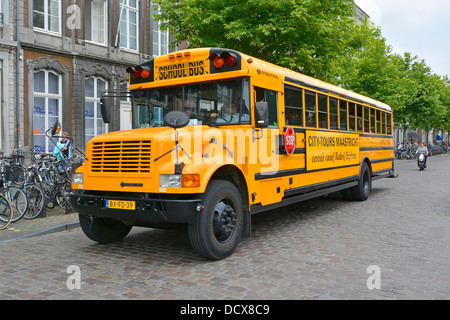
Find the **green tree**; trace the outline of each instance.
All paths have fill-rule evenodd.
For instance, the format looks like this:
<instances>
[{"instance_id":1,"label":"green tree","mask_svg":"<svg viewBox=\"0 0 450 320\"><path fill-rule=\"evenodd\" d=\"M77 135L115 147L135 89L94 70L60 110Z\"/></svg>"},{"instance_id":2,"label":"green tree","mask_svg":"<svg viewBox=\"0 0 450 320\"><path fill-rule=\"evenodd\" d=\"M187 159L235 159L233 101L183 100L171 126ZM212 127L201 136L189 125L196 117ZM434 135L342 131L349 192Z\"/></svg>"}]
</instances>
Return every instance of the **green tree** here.
<instances>
[{"instance_id":1,"label":"green tree","mask_svg":"<svg viewBox=\"0 0 450 320\"><path fill-rule=\"evenodd\" d=\"M352 36L356 27L356 23L353 17L353 3L346 0L223 0L154 0L160 7L160 14L154 17L163 22L162 27L168 29L174 37L174 44L178 44L184 41L189 41L189 47L223 47L237 50L261 59L316 77L327 80L335 63L342 51L352 44Z\"/></svg>"}]
</instances>

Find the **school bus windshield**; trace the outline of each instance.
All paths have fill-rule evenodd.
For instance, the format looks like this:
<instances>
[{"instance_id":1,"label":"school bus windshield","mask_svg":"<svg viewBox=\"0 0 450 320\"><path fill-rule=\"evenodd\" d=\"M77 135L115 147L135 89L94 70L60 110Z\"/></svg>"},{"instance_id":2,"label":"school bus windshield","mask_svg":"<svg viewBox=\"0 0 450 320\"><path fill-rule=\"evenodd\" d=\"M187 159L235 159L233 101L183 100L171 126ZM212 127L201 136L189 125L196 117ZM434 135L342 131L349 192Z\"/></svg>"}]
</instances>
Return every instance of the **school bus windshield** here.
<instances>
[{"instance_id":1,"label":"school bus windshield","mask_svg":"<svg viewBox=\"0 0 450 320\"><path fill-rule=\"evenodd\" d=\"M164 118L165 114L171 111L177 110L186 112L191 118L189 125L219 125L246 124L250 123L250 87L248 78L244 78L228 81L189 85L166 88L133 91L133 128L140 128L164 126Z\"/></svg>"}]
</instances>

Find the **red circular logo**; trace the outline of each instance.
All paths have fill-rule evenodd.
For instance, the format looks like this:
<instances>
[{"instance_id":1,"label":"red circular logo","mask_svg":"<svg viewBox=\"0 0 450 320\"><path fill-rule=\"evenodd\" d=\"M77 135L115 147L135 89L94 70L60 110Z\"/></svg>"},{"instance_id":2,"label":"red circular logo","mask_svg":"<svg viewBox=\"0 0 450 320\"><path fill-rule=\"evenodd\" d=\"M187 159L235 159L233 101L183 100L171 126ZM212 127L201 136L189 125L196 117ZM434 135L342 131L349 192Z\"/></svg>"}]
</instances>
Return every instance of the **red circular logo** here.
<instances>
[{"instance_id":1,"label":"red circular logo","mask_svg":"<svg viewBox=\"0 0 450 320\"><path fill-rule=\"evenodd\" d=\"M296 135L294 130L292 127L288 127L284 135L285 149L287 154L291 154L294 152L296 145Z\"/></svg>"}]
</instances>

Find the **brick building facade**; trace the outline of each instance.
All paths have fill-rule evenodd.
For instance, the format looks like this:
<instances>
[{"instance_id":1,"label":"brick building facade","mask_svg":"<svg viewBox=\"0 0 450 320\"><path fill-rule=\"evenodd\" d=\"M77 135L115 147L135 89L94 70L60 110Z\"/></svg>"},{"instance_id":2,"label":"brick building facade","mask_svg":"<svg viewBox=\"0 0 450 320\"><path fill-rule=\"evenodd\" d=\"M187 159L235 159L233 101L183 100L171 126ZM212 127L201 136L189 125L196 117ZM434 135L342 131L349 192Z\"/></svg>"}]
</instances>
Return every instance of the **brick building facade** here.
<instances>
[{"instance_id":1,"label":"brick building facade","mask_svg":"<svg viewBox=\"0 0 450 320\"><path fill-rule=\"evenodd\" d=\"M99 110L99 102L102 91L127 86L127 74L125 70L128 66L138 64L169 51L169 35L159 29L158 22L152 19L153 4L151 0L30 0L26 1L0 0L0 12L3 18L3 23L0 27L1 94L0 153L8 154L19 148L25 152L34 146L42 152L51 152L54 146L45 136L45 132L57 119L62 125L62 130L67 132L73 137L74 145L83 150L90 138L101 133L123 129L130 127L130 104L126 101L118 102L110 125L103 124ZM16 101L16 50L17 46L16 25L19 26L20 54L19 69L20 78L17 83L19 88L18 105ZM19 6L19 23L16 24L16 2Z\"/></svg>"}]
</instances>

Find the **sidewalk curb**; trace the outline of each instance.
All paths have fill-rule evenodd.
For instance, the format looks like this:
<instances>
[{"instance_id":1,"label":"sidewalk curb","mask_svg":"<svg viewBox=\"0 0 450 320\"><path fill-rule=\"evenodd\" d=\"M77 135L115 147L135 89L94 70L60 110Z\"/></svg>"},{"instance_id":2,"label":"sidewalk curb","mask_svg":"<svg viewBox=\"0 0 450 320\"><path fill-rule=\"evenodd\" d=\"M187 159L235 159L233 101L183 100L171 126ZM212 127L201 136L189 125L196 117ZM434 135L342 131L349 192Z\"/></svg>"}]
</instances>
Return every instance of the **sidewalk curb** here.
<instances>
[{"instance_id":1,"label":"sidewalk curb","mask_svg":"<svg viewBox=\"0 0 450 320\"><path fill-rule=\"evenodd\" d=\"M0 240L0 244L1 243L9 242L32 237L50 234L63 231L80 227L80 223L79 222L76 222L72 223L56 225L38 230L23 235L19 235L13 238L2 240Z\"/></svg>"}]
</instances>

